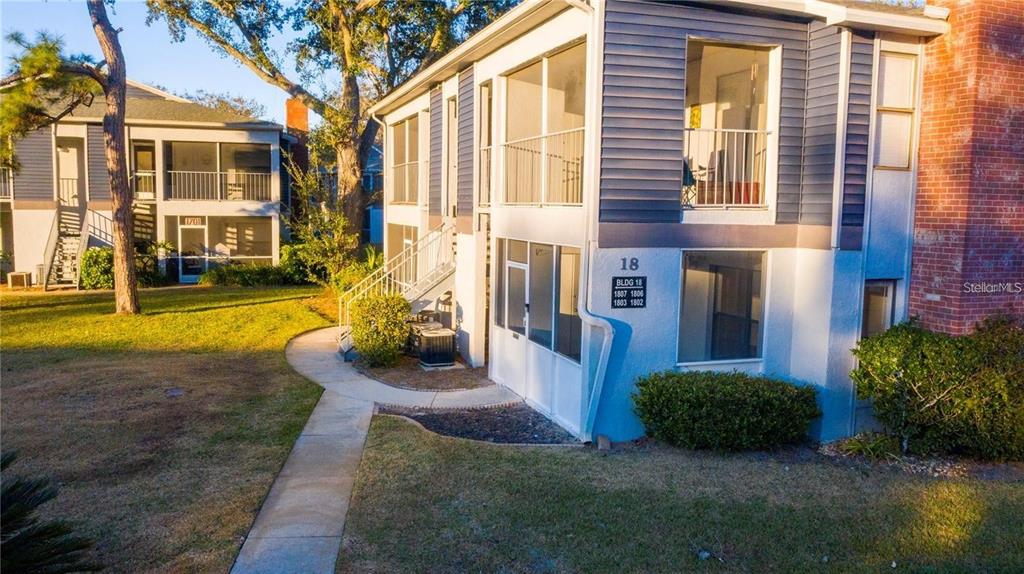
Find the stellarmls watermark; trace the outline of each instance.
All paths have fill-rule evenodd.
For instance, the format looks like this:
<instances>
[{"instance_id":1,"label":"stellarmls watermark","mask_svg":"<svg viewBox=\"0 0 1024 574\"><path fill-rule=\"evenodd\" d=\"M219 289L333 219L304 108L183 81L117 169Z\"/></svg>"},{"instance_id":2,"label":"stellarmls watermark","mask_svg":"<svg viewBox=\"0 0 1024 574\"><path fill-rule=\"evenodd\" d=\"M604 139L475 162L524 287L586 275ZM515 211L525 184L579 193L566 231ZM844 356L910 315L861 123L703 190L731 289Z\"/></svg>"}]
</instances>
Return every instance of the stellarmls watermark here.
<instances>
[{"instance_id":1,"label":"stellarmls watermark","mask_svg":"<svg viewBox=\"0 0 1024 574\"><path fill-rule=\"evenodd\" d=\"M1024 283L1020 282L963 282L963 293L1001 294L1008 293L1011 294L1019 294L1024 293Z\"/></svg>"}]
</instances>

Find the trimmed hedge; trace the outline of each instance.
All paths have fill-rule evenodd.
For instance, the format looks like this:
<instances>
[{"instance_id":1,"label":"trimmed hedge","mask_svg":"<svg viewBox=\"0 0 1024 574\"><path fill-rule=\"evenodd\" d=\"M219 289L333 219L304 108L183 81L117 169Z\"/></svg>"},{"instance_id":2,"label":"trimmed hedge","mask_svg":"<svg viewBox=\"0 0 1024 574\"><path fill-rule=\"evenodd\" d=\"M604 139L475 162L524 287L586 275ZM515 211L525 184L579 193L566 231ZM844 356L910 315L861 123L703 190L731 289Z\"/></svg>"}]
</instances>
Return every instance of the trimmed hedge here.
<instances>
[{"instance_id":1,"label":"trimmed hedge","mask_svg":"<svg viewBox=\"0 0 1024 574\"><path fill-rule=\"evenodd\" d=\"M203 285L222 286L262 287L279 286L294 284L294 278L290 270L280 266L245 264L229 264L212 268L202 274L199 279L199 283Z\"/></svg>"},{"instance_id":2,"label":"trimmed hedge","mask_svg":"<svg viewBox=\"0 0 1024 574\"><path fill-rule=\"evenodd\" d=\"M709 449L725 451L762 450L803 441L808 433L810 422L820 415L813 386L800 386L763 376L753 376L738 372L688 371L684 372L665 371L638 378L636 392L633 396L635 408L649 435L673 445L693 449Z\"/></svg>"},{"instance_id":3,"label":"trimmed hedge","mask_svg":"<svg viewBox=\"0 0 1024 574\"><path fill-rule=\"evenodd\" d=\"M975 332L964 336L953 336L929 331L914 323L900 324L877 336L862 340L853 351L860 363L851 373L860 397L873 399L875 417L899 440L904 451L920 454L956 453L997 460L1024 459L1024 326L1008 318L992 318L979 324Z\"/></svg>"},{"instance_id":4,"label":"trimmed hedge","mask_svg":"<svg viewBox=\"0 0 1024 574\"><path fill-rule=\"evenodd\" d=\"M397 362L407 339L409 329L407 321L411 308L409 302L399 295L376 295L357 300L352 310L352 336L354 345L361 359L370 367L390 366Z\"/></svg>"}]
</instances>

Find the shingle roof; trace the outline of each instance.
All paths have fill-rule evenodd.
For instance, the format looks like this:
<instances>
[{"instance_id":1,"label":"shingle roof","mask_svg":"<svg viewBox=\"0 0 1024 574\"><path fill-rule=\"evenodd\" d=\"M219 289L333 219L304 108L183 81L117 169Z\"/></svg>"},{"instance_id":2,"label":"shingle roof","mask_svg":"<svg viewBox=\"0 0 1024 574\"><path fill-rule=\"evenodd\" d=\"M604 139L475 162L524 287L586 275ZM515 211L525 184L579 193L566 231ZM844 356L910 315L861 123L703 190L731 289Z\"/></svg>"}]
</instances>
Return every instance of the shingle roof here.
<instances>
[{"instance_id":1,"label":"shingle roof","mask_svg":"<svg viewBox=\"0 0 1024 574\"><path fill-rule=\"evenodd\" d=\"M842 6L891 13L913 15L922 15L924 11L923 1L918 5L906 5L876 0L822 0L825 2Z\"/></svg>"},{"instance_id":2,"label":"shingle roof","mask_svg":"<svg viewBox=\"0 0 1024 574\"><path fill-rule=\"evenodd\" d=\"M130 122L158 121L163 122L202 123L232 124L259 125L269 128L280 127L273 123L226 111L214 109L194 103L177 101L163 98L145 97L127 97L126 102L126 120ZM105 100L101 95L94 99L91 106L79 106L71 115L76 118L87 119L96 118L101 120L105 111Z\"/></svg>"}]
</instances>

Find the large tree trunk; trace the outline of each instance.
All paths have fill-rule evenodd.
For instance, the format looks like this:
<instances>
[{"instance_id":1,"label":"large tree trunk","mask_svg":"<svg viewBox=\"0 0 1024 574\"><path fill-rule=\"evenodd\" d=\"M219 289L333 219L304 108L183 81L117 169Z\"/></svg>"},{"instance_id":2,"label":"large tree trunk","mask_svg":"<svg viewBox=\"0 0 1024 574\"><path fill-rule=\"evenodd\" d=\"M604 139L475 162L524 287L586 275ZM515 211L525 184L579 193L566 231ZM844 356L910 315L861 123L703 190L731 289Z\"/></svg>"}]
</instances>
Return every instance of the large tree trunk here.
<instances>
[{"instance_id":1,"label":"large tree trunk","mask_svg":"<svg viewBox=\"0 0 1024 574\"><path fill-rule=\"evenodd\" d=\"M353 232L361 233L365 207L365 200L361 185L362 165L360 160L361 134L360 128L361 118L361 102L357 76L353 72L345 70L342 79L343 87L341 99L342 117L346 124L343 137L336 150L338 197L339 206L344 212Z\"/></svg>"},{"instance_id":2,"label":"large tree trunk","mask_svg":"<svg viewBox=\"0 0 1024 574\"><path fill-rule=\"evenodd\" d=\"M137 314L141 312L138 296L135 261L132 197L128 184L126 156L125 124L126 75L124 57L117 37L118 31L113 28L107 16L103 0L88 0L88 9L93 23L94 31L107 63L108 75L105 87L106 108L103 123L107 170L109 175L112 201L113 223L115 308L117 314Z\"/></svg>"}]
</instances>

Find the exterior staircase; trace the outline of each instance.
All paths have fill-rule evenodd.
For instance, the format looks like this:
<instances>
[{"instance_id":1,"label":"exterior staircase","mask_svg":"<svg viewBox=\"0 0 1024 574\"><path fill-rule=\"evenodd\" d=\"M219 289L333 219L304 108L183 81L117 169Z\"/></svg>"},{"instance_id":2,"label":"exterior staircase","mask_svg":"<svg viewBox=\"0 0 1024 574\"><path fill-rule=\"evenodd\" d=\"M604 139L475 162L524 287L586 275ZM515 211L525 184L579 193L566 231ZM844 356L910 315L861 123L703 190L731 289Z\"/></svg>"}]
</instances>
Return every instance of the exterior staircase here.
<instances>
[{"instance_id":1,"label":"exterior staircase","mask_svg":"<svg viewBox=\"0 0 1024 574\"><path fill-rule=\"evenodd\" d=\"M339 298L339 352L346 353L352 349L351 328L351 315L353 306L363 298L374 295L399 294L412 303L414 310L420 310L432 301L426 297L439 286L455 274L455 229L453 224L447 223L428 233L385 262L382 266L343 293Z\"/></svg>"},{"instance_id":2,"label":"exterior staircase","mask_svg":"<svg viewBox=\"0 0 1024 574\"><path fill-rule=\"evenodd\" d=\"M85 250L89 247L91 239L95 239L101 244L112 245L112 222L110 218L91 210L82 212L75 208L60 207L51 229L45 252L43 276L45 280L41 281L44 288L78 287L80 263Z\"/></svg>"}]
</instances>

